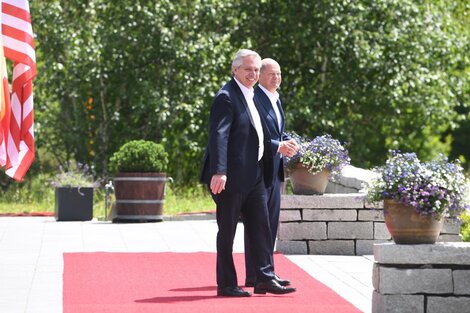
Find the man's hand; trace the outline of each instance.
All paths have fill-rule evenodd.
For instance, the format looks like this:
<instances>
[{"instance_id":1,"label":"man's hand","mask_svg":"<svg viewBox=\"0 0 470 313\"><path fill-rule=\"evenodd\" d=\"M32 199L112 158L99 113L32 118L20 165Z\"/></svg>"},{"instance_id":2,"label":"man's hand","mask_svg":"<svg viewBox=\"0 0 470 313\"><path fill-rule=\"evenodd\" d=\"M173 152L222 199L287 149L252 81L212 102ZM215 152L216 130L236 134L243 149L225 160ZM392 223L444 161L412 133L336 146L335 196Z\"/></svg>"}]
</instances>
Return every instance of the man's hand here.
<instances>
[{"instance_id":1,"label":"man's hand","mask_svg":"<svg viewBox=\"0 0 470 313\"><path fill-rule=\"evenodd\" d=\"M212 177L210 185L210 188L213 194L218 194L222 192L225 188L225 185L227 180L227 176L224 174L216 174L212 176Z\"/></svg>"},{"instance_id":2,"label":"man's hand","mask_svg":"<svg viewBox=\"0 0 470 313\"><path fill-rule=\"evenodd\" d=\"M291 139L289 140L280 142L278 152L285 156L290 157L294 156L300 148L298 144L295 140L296 139Z\"/></svg>"}]
</instances>

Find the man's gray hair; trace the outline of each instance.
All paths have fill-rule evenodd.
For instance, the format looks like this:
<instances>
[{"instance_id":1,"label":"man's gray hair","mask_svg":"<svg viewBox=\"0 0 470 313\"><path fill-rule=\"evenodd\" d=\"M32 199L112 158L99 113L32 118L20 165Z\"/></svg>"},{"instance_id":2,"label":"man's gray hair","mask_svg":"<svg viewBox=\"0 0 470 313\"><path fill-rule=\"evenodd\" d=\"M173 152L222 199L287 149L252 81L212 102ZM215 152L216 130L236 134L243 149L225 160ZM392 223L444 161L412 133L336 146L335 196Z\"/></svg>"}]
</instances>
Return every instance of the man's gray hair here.
<instances>
[{"instance_id":1,"label":"man's gray hair","mask_svg":"<svg viewBox=\"0 0 470 313\"><path fill-rule=\"evenodd\" d=\"M253 56L257 57L261 62L261 58L260 55L256 52L252 50L246 49L240 49L235 55L233 58L232 64L232 68L233 67L237 68L241 66L243 62L243 58L249 56Z\"/></svg>"}]
</instances>

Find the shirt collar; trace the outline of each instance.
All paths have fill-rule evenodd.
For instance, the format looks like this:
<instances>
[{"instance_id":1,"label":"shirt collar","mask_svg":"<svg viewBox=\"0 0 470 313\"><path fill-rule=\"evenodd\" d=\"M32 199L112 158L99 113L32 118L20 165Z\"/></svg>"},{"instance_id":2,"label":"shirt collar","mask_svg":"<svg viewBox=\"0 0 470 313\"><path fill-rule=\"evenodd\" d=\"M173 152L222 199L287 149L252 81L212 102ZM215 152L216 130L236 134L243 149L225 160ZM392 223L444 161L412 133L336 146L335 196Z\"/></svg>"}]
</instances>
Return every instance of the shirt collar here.
<instances>
[{"instance_id":1,"label":"shirt collar","mask_svg":"<svg viewBox=\"0 0 470 313\"><path fill-rule=\"evenodd\" d=\"M268 97L272 103L276 103L279 98L279 93L276 91L273 93L268 90L260 84L259 85L259 86L265 93Z\"/></svg>"},{"instance_id":2,"label":"shirt collar","mask_svg":"<svg viewBox=\"0 0 470 313\"><path fill-rule=\"evenodd\" d=\"M253 88L248 88L241 83L234 77L234 79L240 88L245 98L253 98L254 91Z\"/></svg>"}]
</instances>

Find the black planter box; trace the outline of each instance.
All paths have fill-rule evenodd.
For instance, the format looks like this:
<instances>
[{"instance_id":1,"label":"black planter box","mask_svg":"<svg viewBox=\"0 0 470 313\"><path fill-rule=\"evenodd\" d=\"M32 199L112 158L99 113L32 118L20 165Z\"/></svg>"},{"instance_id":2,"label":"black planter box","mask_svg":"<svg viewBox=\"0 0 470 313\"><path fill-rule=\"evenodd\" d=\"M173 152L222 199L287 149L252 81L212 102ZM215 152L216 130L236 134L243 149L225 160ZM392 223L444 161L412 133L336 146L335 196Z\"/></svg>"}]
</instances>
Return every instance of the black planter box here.
<instances>
[{"instance_id":1,"label":"black planter box","mask_svg":"<svg viewBox=\"0 0 470 313\"><path fill-rule=\"evenodd\" d=\"M57 187L55 190L55 219L58 221L87 221L93 219L93 188L89 187L83 187L79 188L75 187Z\"/></svg>"}]
</instances>

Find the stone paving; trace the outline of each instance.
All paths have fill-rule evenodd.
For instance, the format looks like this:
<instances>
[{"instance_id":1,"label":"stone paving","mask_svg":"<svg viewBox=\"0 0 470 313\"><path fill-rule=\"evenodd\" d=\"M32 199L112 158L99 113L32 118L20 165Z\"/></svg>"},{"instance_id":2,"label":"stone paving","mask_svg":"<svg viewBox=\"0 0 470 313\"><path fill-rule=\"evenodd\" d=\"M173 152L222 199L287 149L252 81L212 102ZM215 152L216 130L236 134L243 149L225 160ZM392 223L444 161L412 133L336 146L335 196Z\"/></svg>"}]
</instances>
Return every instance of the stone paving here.
<instances>
[{"instance_id":1,"label":"stone paving","mask_svg":"<svg viewBox=\"0 0 470 313\"><path fill-rule=\"evenodd\" d=\"M96 251L117 252L194 252L198 251L215 252L215 242L217 226L213 219L182 218L176 220L152 223L114 224L107 222L92 221L88 222L56 222L53 217L0 217L0 313L62 313L62 290L63 252L92 252ZM307 273L331 288L362 311L371 312L373 257L368 256L290 255L287 257L304 269ZM234 252L243 252L243 227L240 223L235 240Z\"/></svg>"}]
</instances>

